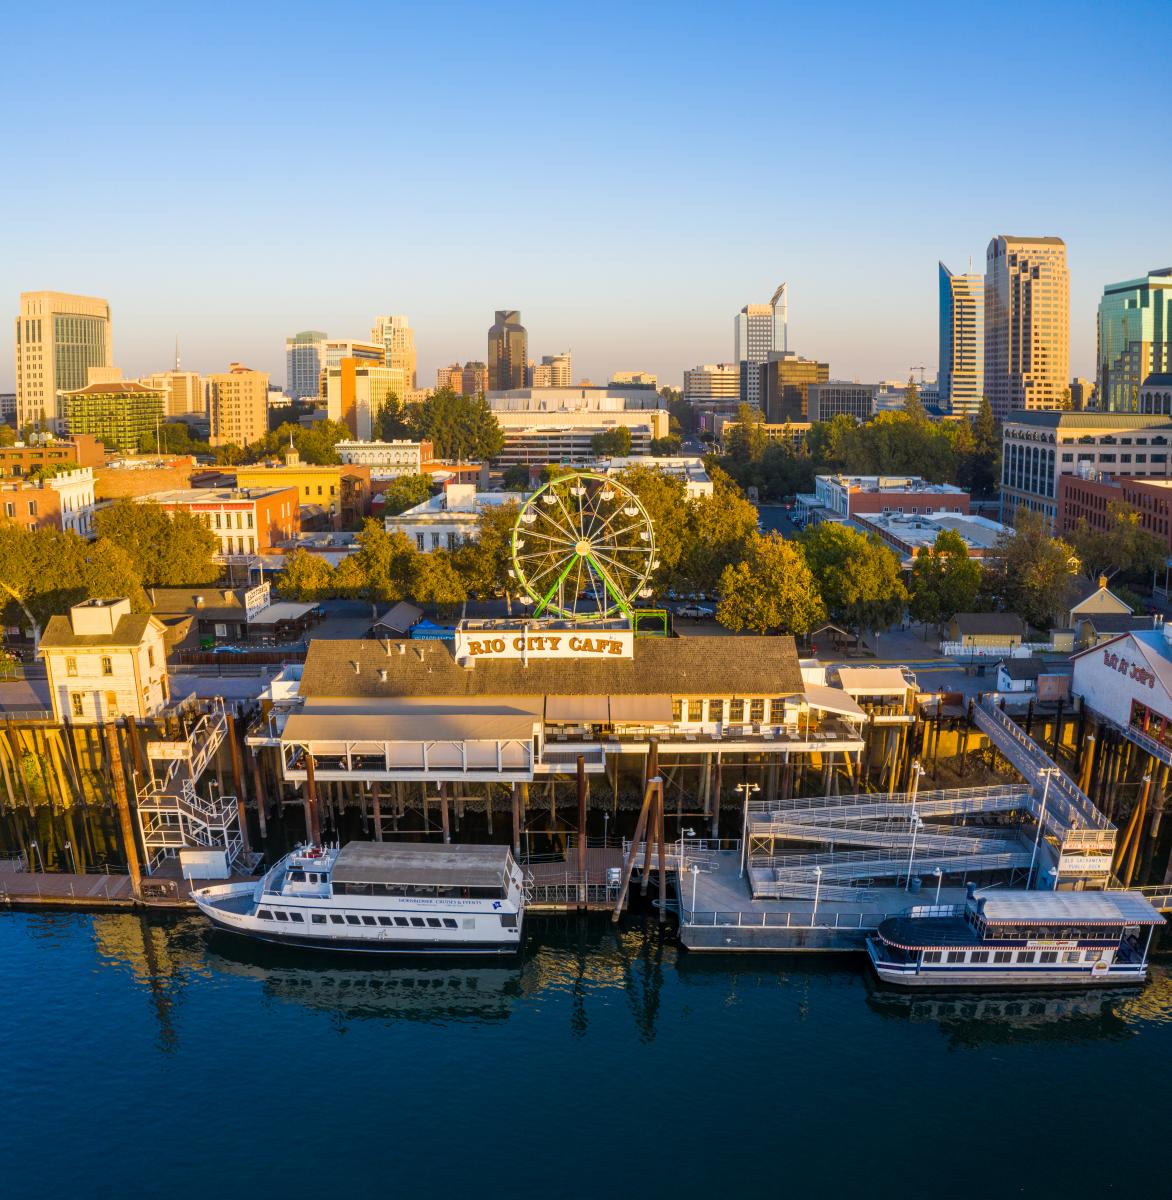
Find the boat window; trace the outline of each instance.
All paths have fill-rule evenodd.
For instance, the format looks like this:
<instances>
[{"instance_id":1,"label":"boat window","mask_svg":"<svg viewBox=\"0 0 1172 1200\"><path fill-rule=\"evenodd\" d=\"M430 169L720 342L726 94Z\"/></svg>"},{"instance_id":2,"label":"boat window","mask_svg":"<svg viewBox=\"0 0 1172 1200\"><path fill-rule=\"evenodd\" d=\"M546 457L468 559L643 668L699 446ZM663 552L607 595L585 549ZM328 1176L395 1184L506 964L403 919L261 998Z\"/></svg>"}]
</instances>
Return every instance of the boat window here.
<instances>
[{"instance_id":1,"label":"boat window","mask_svg":"<svg viewBox=\"0 0 1172 1200\"><path fill-rule=\"evenodd\" d=\"M444 918L443 923L444 927L449 928L457 928L457 922L453 919L448 918Z\"/></svg>"},{"instance_id":2,"label":"boat window","mask_svg":"<svg viewBox=\"0 0 1172 1200\"><path fill-rule=\"evenodd\" d=\"M1057 953L1054 951L1042 951L1039 955L1039 963L1055 963L1057 960Z\"/></svg>"},{"instance_id":3,"label":"boat window","mask_svg":"<svg viewBox=\"0 0 1172 1200\"><path fill-rule=\"evenodd\" d=\"M474 930L476 926L476 922L475 918L462 918L462 928L466 930Z\"/></svg>"},{"instance_id":4,"label":"boat window","mask_svg":"<svg viewBox=\"0 0 1172 1200\"><path fill-rule=\"evenodd\" d=\"M338 924L344 924L344 918L342 915L334 914L330 914L330 919L331 923Z\"/></svg>"},{"instance_id":5,"label":"boat window","mask_svg":"<svg viewBox=\"0 0 1172 1200\"><path fill-rule=\"evenodd\" d=\"M1067 963L1075 963L1081 961L1081 952L1076 950L1074 951L1067 951L1063 953L1063 961Z\"/></svg>"},{"instance_id":6,"label":"boat window","mask_svg":"<svg viewBox=\"0 0 1172 1200\"><path fill-rule=\"evenodd\" d=\"M1084 960L1090 962L1099 962L1103 957L1103 951L1094 949L1093 950L1084 951Z\"/></svg>"},{"instance_id":7,"label":"boat window","mask_svg":"<svg viewBox=\"0 0 1172 1200\"><path fill-rule=\"evenodd\" d=\"M399 927L406 927L410 924L406 917L397 917L394 918L395 925Z\"/></svg>"},{"instance_id":8,"label":"boat window","mask_svg":"<svg viewBox=\"0 0 1172 1200\"><path fill-rule=\"evenodd\" d=\"M1016 961L1019 963L1033 963L1035 960L1035 953L1031 951L1018 952Z\"/></svg>"},{"instance_id":9,"label":"boat window","mask_svg":"<svg viewBox=\"0 0 1172 1200\"><path fill-rule=\"evenodd\" d=\"M925 951L923 954L923 961L926 962L936 963L941 961L941 951Z\"/></svg>"},{"instance_id":10,"label":"boat window","mask_svg":"<svg viewBox=\"0 0 1172 1200\"><path fill-rule=\"evenodd\" d=\"M295 922L304 923L304 918L301 912L294 911L290 913L290 919Z\"/></svg>"},{"instance_id":11,"label":"boat window","mask_svg":"<svg viewBox=\"0 0 1172 1200\"><path fill-rule=\"evenodd\" d=\"M501 913L499 918L501 926L507 928L517 928L517 918L516 914L508 913Z\"/></svg>"},{"instance_id":12,"label":"boat window","mask_svg":"<svg viewBox=\"0 0 1172 1200\"><path fill-rule=\"evenodd\" d=\"M273 919L271 911L263 909L259 909L257 914L260 919L269 920Z\"/></svg>"},{"instance_id":13,"label":"boat window","mask_svg":"<svg viewBox=\"0 0 1172 1200\"><path fill-rule=\"evenodd\" d=\"M437 928L441 927L441 923L440 919L428 917L427 920L427 925L430 927Z\"/></svg>"},{"instance_id":14,"label":"boat window","mask_svg":"<svg viewBox=\"0 0 1172 1200\"><path fill-rule=\"evenodd\" d=\"M376 919L372 916L362 916L362 924L369 926L374 926L377 924Z\"/></svg>"},{"instance_id":15,"label":"boat window","mask_svg":"<svg viewBox=\"0 0 1172 1200\"><path fill-rule=\"evenodd\" d=\"M289 878L291 882L305 882L305 872L298 870L289 871Z\"/></svg>"},{"instance_id":16,"label":"boat window","mask_svg":"<svg viewBox=\"0 0 1172 1200\"><path fill-rule=\"evenodd\" d=\"M324 924L328 921L324 914L312 914L311 919L312 923L319 924Z\"/></svg>"},{"instance_id":17,"label":"boat window","mask_svg":"<svg viewBox=\"0 0 1172 1200\"><path fill-rule=\"evenodd\" d=\"M348 924L353 925L360 925L360 918L356 915L347 914L345 919Z\"/></svg>"},{"instance_id":18,"label":"boat window","mask_svg":"<svg viewBox=\"0 0 1172 1200\"><path fill-rule=\"evenodd\" d=\"M288 914L280 910L275 910L275 920L287 922L289 919Z\"/></svg>"},{"instance_id":19,"label":"boat window","mask_svg":"<svg viewBox=\"0 0 1172 1200\"><path fill-rule=\"evenodd\" d=\"M422 918L412 917L411 922L412 926L417 927L423 927L425 923Z\"/></svg>"},{"instance_id":20,"label":"boat window","mask_svg":"<svg viewBox=\"0 0 1172 1200\"><path fill-rule=\"evenodd\" d=\"M989 951L976 951L971 954L970 962L979 963L986 963L989 959Z\"/></svg>"},{"instance_id":21,"label":"boat window","mask_svg":"<svg viewBox=\"0 0 1172 1200\"><path fill-rule=\"evenodd\" d=\"M378 916L378 924L381 926L391 926L393 923L392 918L385 916Z\"/></svg>"},{"instance_id":22,"label":"boat window","mask_svg":"<svg viewBox=\"0 0 1172 1200\"><path fill-rule=\"evenodd\" d=\"M954 950L947 953L947 961L950 963L960 963L966 961L966 954L964 951Z\"/></svg>"},{"instance_id":23,"label":"boat window","mask_svg":"<svg viewBox=\"0 0 1172 1200\"><path fill-rule=\"evenodd\" d=\"M319 876L316 872L307 873L307 880L311 883L315 883L319 882Z\"/></svg>"},{"instance_id":24,"label":"boat window","mask_svg":"<svg viewBox=\"0 0 1172 1200\"><path fill-rule=\"evenodd\" d=\"M994 953L994 963L1008 963L1012 961L1013 954L1008 951L998 951Z\"/></svg>"}]
</instances>

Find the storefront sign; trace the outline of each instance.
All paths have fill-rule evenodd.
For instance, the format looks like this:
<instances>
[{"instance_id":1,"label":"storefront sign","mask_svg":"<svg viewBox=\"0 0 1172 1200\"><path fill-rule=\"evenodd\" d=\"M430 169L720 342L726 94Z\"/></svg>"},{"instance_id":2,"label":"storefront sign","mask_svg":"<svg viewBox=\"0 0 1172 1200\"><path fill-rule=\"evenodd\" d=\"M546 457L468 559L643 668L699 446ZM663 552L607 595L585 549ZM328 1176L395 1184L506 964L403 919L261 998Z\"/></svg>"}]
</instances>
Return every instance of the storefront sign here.
<instances>
[{"instance_id":1,"label":"storefront sign","mask_svg":"<svg viewBox=\"0 0 1172 1200\"><path fill-rule=\"evenodd\" d=\"M1063 855L1060 859L1058 867L1060 874L1094 874L1109 873L1112 868L1113 859L1111 855Z\"/></svg>"},{"instance_id":2,"label":"storefront sign","mask_svg":"<svg viewBox=\"0 0 1172 1200\"><path fill-rule=\"evenodd\" d=\"M244 604L247 621L251 621L255 616L269 605L271 588L269 582L264 582L244 593Z\"/></svg>"},{"instance_id":3,"label":"storefront sign","mask_svg":"<svg viewBox=\"0 0 1172 1200\"><path fill-rule=\"evenodd\" d=\"M1104 650L1104 663L1107 667L1124 675L1142 685L1146 684L1150 688L1155 689L1155 675L1140 663L1128 659L1114 652Z\"/></svg>"},{"instance_id":4,"label":"storefront sign","mask_svg":"<svg viewBox=\"0 0 1172 1200\"><path fill-rule=\"evenodd\" d=\"M606 659L614 657L629 658L633 656L633 632L628 629L613 630L605 629L592 630L587 627L549 631L528 630L519 632L515 627L496 630L491 628L461 629L456 632L455 658L462 662L477 662L508 659Z\"/></svg>"}]
</instances>

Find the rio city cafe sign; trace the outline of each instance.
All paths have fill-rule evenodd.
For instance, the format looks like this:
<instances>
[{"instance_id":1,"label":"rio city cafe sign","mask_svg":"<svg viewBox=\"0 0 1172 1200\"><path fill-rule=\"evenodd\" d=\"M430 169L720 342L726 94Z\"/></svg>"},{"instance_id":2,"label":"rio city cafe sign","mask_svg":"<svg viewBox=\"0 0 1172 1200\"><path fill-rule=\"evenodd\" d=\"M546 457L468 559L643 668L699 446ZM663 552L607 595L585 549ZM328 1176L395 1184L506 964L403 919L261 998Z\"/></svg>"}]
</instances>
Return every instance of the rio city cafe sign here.
<instances>
[{"instance_id":1,"label":"rio city cafe sign","mask_svg":"<svg viewBox=\"0 0 1172 1200\"><path fill-rule=\"evenodd\" d=\"M633 632L628 629L597 629L583 628L547 631L537 629L523 630L515 628L458 629L455 641L455 659L466 665L484 661L508 659L602 659L633 656Z\"/></svg>"}]
</instances>

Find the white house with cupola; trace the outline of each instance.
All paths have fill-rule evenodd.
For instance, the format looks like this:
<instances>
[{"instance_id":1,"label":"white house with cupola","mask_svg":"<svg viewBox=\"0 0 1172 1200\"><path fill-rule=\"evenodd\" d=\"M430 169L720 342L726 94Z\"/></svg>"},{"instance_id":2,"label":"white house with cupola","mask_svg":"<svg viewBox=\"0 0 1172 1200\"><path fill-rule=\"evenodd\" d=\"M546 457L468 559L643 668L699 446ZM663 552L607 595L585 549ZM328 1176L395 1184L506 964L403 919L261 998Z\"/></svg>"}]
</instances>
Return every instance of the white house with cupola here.
<instances>
[{"instance_id":1,"label":"white house with cupola","mask_svg":"<svg viewBox=\"0 0 1172 1200\"><path fill-rule=\"evenodd\" d=\"M91 599L73 606L67 616L54 616L48 621L37 650L45 662L54 717L58 722L70 724L95 724L131 715L140 719L161 713L169 701L164 624L149 614L133 614L128 599Z\"/></svg>"}]
</instances>

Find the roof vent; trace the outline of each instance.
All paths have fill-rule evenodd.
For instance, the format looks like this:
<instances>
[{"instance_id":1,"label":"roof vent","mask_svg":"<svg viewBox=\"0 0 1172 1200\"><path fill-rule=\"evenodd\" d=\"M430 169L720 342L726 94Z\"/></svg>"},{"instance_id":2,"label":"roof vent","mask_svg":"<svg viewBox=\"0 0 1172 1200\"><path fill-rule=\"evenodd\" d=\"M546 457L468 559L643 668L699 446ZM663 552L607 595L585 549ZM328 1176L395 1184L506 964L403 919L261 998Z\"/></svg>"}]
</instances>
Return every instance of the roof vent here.
<instances>
[{"instance_id":1,"label":"roof vent","mask_svg":"<svg viewBox=\"0 0 1172 1200\"><path fill-rule=\"evenodd\" d=\"M398 651L401 656L405 655L406 649L406 644L403 642L398 642Z\"/></svg>"},{"instance_id":2,"label":"roof vent","mask_svg":"<svg viewBox=\"0 0 1172 1200\"><path fill-rule=\"evenodd\" d=\"M357 660L351 660L351 665L353 669L355 674L359 674L361 669L360 664Z\"/></svg>"},{"instance_id":3,"label":"roof vent","mask_svg":"<svg viewBox=\"0 0 1172 1200\"><path fill-rule=\"evenodd\" d=\"M378 670L378 675L380 682L387 682L388 677L388 673L387 669L383 668Z\"/></svg>"},{"instance_id":4,"label":"roof vent","mask_svg":"<svg viewBox=\"0 0 1172 1200\"><path fill-rule=\"evenodd\" d=\"M202 608L204 605L204 597L200 594L198 594L193 597L195 608Z\"/></svg>"}]
</instances>

